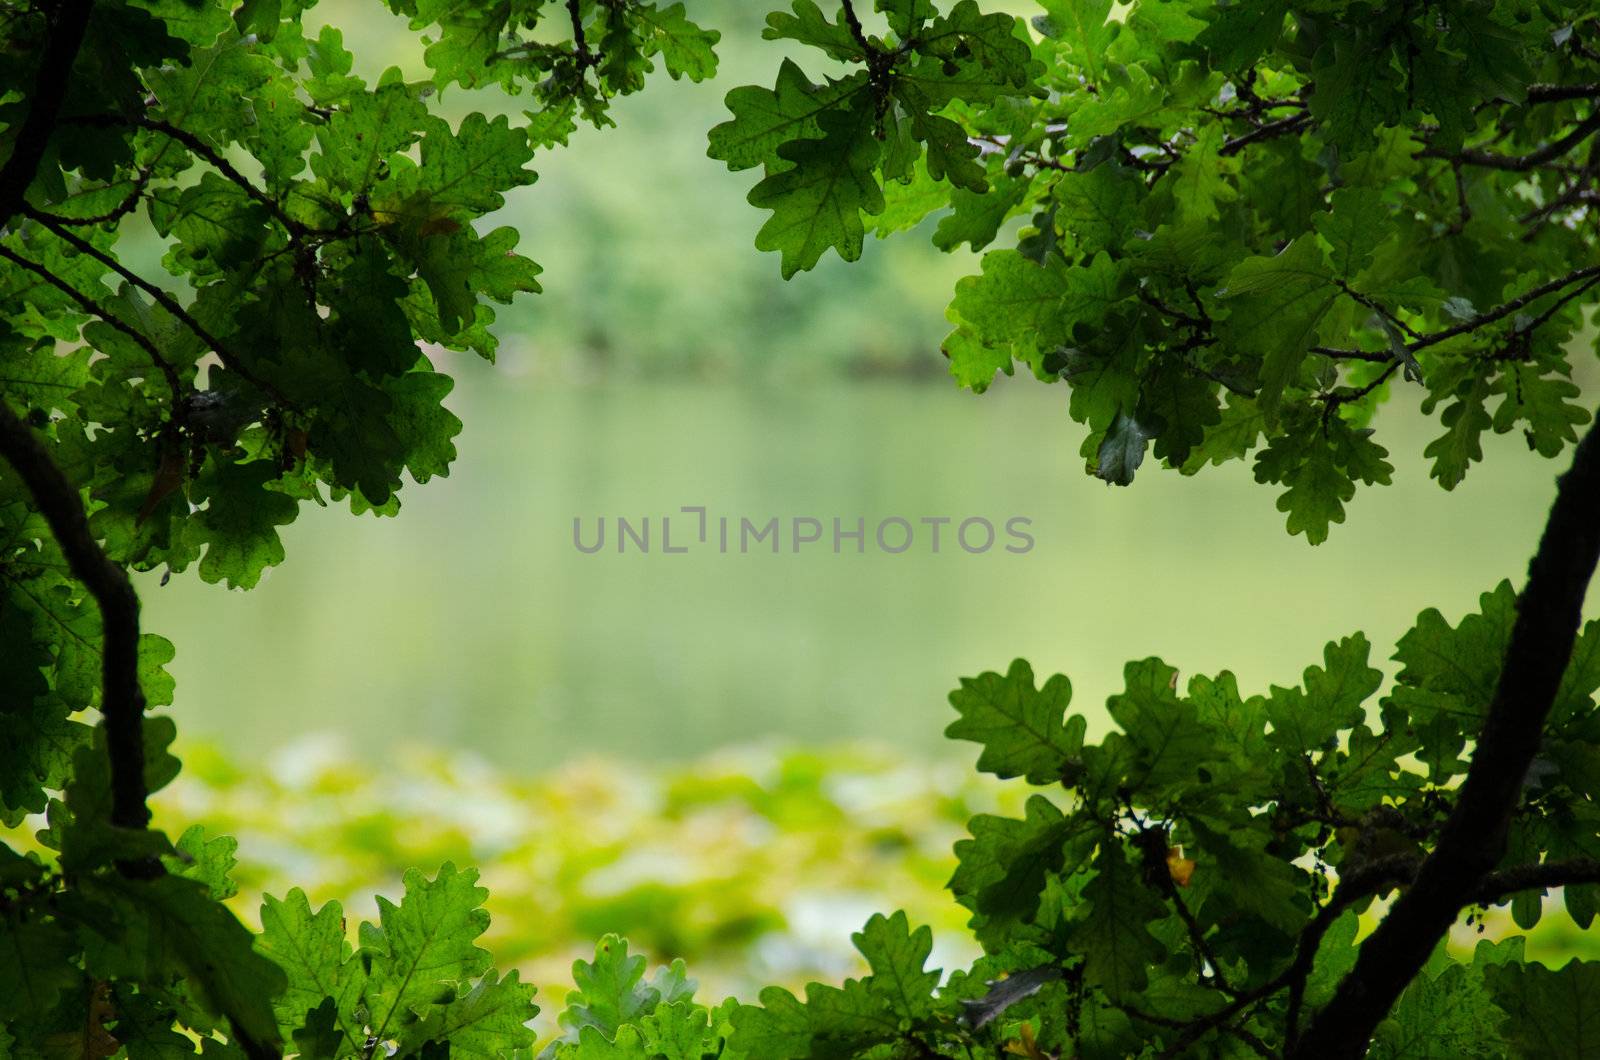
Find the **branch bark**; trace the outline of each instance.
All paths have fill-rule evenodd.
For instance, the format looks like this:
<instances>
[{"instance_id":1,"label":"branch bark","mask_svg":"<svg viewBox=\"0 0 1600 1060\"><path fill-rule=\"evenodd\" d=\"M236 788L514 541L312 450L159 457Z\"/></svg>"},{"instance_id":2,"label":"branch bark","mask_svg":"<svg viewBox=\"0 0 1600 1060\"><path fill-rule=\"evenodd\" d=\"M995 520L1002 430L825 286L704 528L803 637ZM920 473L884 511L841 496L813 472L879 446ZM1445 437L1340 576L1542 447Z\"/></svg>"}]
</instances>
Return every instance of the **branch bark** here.
<instances>
[{"instance_id":1,"label":"branch bark","mask_svg":"<svg viewBox=\"0 0 1600 1060\"><path fill-rule=\"evenodd\" d=\"M37 436L4 402L0 402L0 454L19 475L65 556L73 574L94 597L102 618L102 710L109 749L112 798L111 821L115 826L144 830L149 820L144 772L143 712L145 703L138 679L139 600L125 571L106 556L89 529L87 517L78 489L62 474Z\"/></svg>"},{"instance_id":2,"label":"branch bark","mask_svg":"<svg viewBox=\"0 0 1600 1060\"><path fill-rule=\"evenodd\" d=\"M1362 1057L1375 1029L1467 904L1471 904L1504 854L1510 824L1528 767L1541 744L1545 720L1555 699L1577 635L1585 593L1600 556L1600 426L1592 426L1576 450L1571 468L1563 476L1522 593L1499 681L1457 801L1431 854L1424 860L1414 882L1362 946L1356 963L1290 1056L1298 1060Z\"/></svg>"},{"instance_id":3,"label":"branch bark","mask_svg":"<svg viewBox=\"0 0 1600 1060\"><path fill-rule=\"evenodd\" d=\"M1484 878L1474 898L1475 902L1486 905L1497 903L1520 891L1600 883L1600 860L1588 858L1573 859L1517 866L1490 873Z\"/></svg>"}]
</instances>

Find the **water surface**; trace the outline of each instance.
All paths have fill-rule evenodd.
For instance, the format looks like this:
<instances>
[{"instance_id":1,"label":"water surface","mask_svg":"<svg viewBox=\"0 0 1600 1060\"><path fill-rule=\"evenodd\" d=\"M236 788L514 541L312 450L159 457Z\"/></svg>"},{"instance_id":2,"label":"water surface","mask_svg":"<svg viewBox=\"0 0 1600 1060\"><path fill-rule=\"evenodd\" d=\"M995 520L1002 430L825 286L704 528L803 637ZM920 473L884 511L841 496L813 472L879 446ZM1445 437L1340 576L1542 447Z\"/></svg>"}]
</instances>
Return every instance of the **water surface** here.
<instances>
[{"instance_id":1,"label":"water surface","mask_svg":"<svg viewBox=\"0 0 1600 1060\"><path fill-rule=\"evenodd\" d=\"M940 748L955 679L1026 656L1040 673L1068 673L1079 705L1097 720L1126 660L1158 653L1186 673L1232 668L1247 689L1296 680L1328 639L1364 628L1385 657L1421 608L1437 604L1453 620L1501 577L1519 576L1534 545L1560 469L1511 438L1489 439L1488 458L1453 494L1436 488L1419 453L1430 430L1398 409L1379 422L1397 464L1396 486L1360 491L1345 523L1318 549L1285 533L1273 490L1255 485L1241 464L1187 478L1148 466L1127 490L1085 477L1063 390L1015 379L978 398L940 382L847 381L783 387L633 381L571 386L468 363L452 403L466 423L453 475L403 490L404 511L394 520L310 508L284 533L289 559L247 594L177 576L165 589L143 580L148 627L175 640L180 730L254 757L315 729L343 735L358 756L376 758L398 741L441 743L473 749L506 766L531 769L592 752L656 760L754 740L880 739L919 750ZM753 519L815 515L829 528L823 544L793 552L659 554L580 553L572 545L572 519L667 514L686 504ZM831 552L831 519L926 516L1030 517L1036 546L1026 555L917 547L903 554Z\"/></svg>"}]
</instances>

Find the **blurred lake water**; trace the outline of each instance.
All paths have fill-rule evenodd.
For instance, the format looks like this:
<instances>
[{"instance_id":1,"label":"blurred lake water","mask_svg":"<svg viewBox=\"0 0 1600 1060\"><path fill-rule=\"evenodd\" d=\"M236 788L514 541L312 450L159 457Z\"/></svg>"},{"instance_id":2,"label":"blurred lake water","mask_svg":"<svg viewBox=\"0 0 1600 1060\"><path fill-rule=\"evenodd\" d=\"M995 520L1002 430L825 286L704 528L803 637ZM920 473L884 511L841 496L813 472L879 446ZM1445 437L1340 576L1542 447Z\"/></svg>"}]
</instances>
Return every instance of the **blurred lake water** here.
<instances>
[{"instance_id":1,"label":"blurred lake water","mask_svg":"<svg viewBox=\"0 0 1600 1060\"><path fill-rule=\"evenodd\" d=\"M1429 481L1420 449L1438 428L1398 406L1379 415L1379 433L1397 467L1395 486L1360 491L1328 543L1315 549L1285 533L1273 490L1256 485L1242 463L1187 478L1148 463L1127 490L1085 476L1063 389L1016 378L977 398L944 382L835 380L796 386L619 381L577 384L512 371L458 361L461 384L450 402L466 424L452 476L405 489L398 519L308 508L284 534L289 559L246 594L183 577L142 579L147 628L175 640L179 730L250 758L316 731L342 736L359 759L375 760L399 743L469 748L508 768L533 769L596 753L659 761L749 741L879 740L919 752L939 750L956 679L1027 657L1039 675L1067 673L1094 730L1128 660L1158 653L1186 673L1232 668L1247 691L1296 680L1330 638L1365 629L1382 659L1423 607L1438 605L1452 622L1502 577L1520 579L1565 461L1543 461L1514 436L1485 439L1488 459L1452 494ZM578 552L571 539L573 518L660 516L687 504L754 521L815 515L827 526L823 543L792 552L660 554ZM928 516L1030 517L1036 545L1027 553L909 550L832 553L830 521Z\"/></svg>"},{"instance_id":2,"label":"blurred lake water","mask_svg":"<svg viewBox=\"0 0 1600 1060\"><path fill-rule=\"evenodd\" d=\"M869 245L857 264L827 256L816 271L784 283L775 258L750 246L764 215L741 201L757 174L731 172L705 157L705 130L727 117L723 93L749 80L768 84L785 49L759 37L767 6L699 0L690 13L725 32L719 77L701 85L656 78L649 91L618 102L618 129L575 133L571 149L538 154L539 182L513 192L494 223L513 224L544 269L545 294L498 309L501 365L446 360L460 384L449 402L466 424L451 477L404 490L397 520L306 508L284 535L289 558L250 593L230 593L188 576L142 579L147 627L175 640L179 731L251 758L314 732L338 736L371 762L404 742L473 749L508 769L535 769L596 754L657 761L752 741L877 740L925 754L941 751L957 679L1028 657L1039 675L1067 673L1094 728L1127 660L1158 653L1187 673L1233 668L1247 691L1296 680L1329 640L1363 628L1382 659L1424 606L1439 605L1453 621L1500 579L1523 572L1565 461L1543 461L1514 436L1485 439L1486 459L1453 494L1429 481L1421 449L1441 428L1420 418L1410 388L1377 421L1397 469L1395 486L1361 490L1329 542L1315 549L1285 533L1274 489L1255 485L1247 462L1185 478L1148 464L1128 490L1085 476L1064 387L1006 378L980 398L953 387L936 352L954 279L978 270L977 255L936 253L923 229ZM583 554L572 545L572 519L660 517L690 504L736 518L819 517L829 540L795 553ZM832 554L831 519L937 517L1031 518L1034 549L969 555L957 549ZM348 0L315 9L331 25L360 25L358 69L370 77L392 62L424 76L415 33ZM449 91L440 104L453 117L475 107L519 116L527 98ZM1596 365L1586 357L1580 381L1593 394Z\"/></svg>"}]
</instances>

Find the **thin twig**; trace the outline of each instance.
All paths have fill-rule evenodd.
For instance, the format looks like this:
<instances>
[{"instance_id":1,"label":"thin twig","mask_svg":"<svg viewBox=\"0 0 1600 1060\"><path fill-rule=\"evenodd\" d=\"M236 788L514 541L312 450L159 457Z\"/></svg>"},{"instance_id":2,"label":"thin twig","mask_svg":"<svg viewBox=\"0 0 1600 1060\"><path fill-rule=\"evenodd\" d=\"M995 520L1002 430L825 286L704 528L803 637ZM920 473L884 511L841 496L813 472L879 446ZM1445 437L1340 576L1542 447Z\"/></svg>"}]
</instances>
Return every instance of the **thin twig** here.
<instances>
[{"instance_id":1,"label":"thin twig","mask_svg":"<svg viewBox=\"0 0 1600 1060\"><path fill-rule=\"evenodd\" d=\"M1375 378L1360 388L1342 388L1318 395L1317 398L1325 402L1324 419L1340 406L1357 401L1371 393L1384 383L1401 367L1402 361L1397 358L1390 361L1386 368Z\"/></svg>"},{"instance_id":2,"label":"thin twig","mask_svg":"<svg viewBox=\"0 0 1600 1060\"><path fill-rule=\"evenodd\" d=\"M33 273L68 296L87 312L127 336L148 353L153 363L163 374L176 401L182 396L183 386L174 366L165 358L150 339L38 263L23 257L0 244L0 256Z\"/></svg>"},{"instance_id":3,"label":"thin twig","mask_svg":"<svg viewBox=\"0 0 1600 1060\"><path fill-rule=\"evenodd\" d=\"M25 205L23 209L24 216L36 221L82 254L93 258L151 296L161 307L178 320L213 351L227 368L285 407L296 408L275 386L259 378L242 364L238 355L213 334L163 289L128 269L114 258L60 225L56 220Z\"/></svg>"},{"instance_id":4,"label":"thin twig","mask_svg":"<svg viewBox=\"0 0 1600 1060\"><path fill-rule=\"evenodd\" d=\"M1405 344L1406 352L1412 353L1478 329L1512 314L1543 297L1585 280L1600 276L1600 266L1588 266L1541 285L1455 326L1425 335ZM1391 359L1393 354L1320 346L1312 347L1311 351L1333 358L1383 362ZM1564 305L1589 288L1585 287L1562 298L1560 304Z\"/></svg>"},{"instance_id":5,"label":"thin twig","mask_svg":"<svg viewBox=\"0 0 1600 1060\"><path fill-rule=\"evenodd\" d=\"M266 209L295 238L302 238L311 232L305 224L289 216L278 202L248 179L221 154L194 134L167 121L145 117L130 117L109 113L75 116L63 119L69 123L96 126L126 126L150 130L168 137L202 158Z\"/></svg>"}]
</instances>

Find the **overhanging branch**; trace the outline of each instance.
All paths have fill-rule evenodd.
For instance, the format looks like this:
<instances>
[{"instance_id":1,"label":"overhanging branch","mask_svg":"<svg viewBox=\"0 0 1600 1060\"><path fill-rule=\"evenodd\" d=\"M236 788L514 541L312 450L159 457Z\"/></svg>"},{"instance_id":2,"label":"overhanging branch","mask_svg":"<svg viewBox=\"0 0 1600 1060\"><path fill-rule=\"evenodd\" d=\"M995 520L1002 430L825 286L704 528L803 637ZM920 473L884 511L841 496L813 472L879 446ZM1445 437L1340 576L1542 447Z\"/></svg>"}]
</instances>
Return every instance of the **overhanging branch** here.
<instances>
[{"instance_id":1,"label":"overhanging branch","mask_svg":"<svg viewBox=\"0 0 1600 1060\"><path fill-rule=\"evenodd\" d=\"M1332 1001L1316 1015L1306 1035L1290 1054L1298 1060L1359 1057L1407 984L1413 980L1464 907L1474 902L1504 854L1509 827L1529 764L1537 752L1579 628L1583 600L1600 554L1600 425L1594 425L1577 448L1571 468L1563 476L1522 594L1500 677L1458 799L1431 854L1423 862L1411 887L1398 899L1372 935L1362 945L1354 968L1340 983Z\"/></svg>"},{"instance_id":2,"label":"overhanging branch","mask_svg":"<svg viewBox=\"0 0 1600 1060\"><path fill-rule=\"evenodd\" d=\"M144 129L156 132L178 143L205 161L259 204L297 240L305 237L309 232L307 226L287 214L280 203L253 183L219 152L193 133L167 121L145 117L133 118L113 113L78 115L65 119L71 123L95 127L123 127Z\"/></svg>"},{"instance_id":3,"label":"overhanging branch","mask_svg":"<svg viewBox=\"0 0 1600 1060\"><path fill-rule=\"evenodd\" d=\"M1465 149L1458 151L1448 151L1430 146L1417 153L1418 157L1445 159L1460 164L1518 172L1527 172L1547 164L1564 155L1600 130L1600 108L1597 108L1590 116L1573 128L1568 134L1524 155L1507 155L1476 149Z\"/></svg>"},{"instance_id":4,"label":"overhanging branch","mask_svg":"<svg viewBox=\"0 0 1600 1060\"><path fill-rule=\"evenodd\" d=\"M148 354L152 362L165 378L175 401L181 399L185 391L176 370L149 338L39 263L23 257L4 246L0 246L0 257L37 276L43 281L63 293L86 312L102 320L109 326L125 335Z\"/></svg>"},{"instance_id":5,"label":"overhanging branch","mask_svg":"<svg viewBox=\"0 0 1600 1060\"><path fill-rule=\"evenodd\" d=\"M111 823L124 828L145 829L149 820L144 772L143 712L145 703L138 679L139 601L126 572L106 556L91 532L78 489L64 476L33 431L4 402L0 400L0 453L28 487L37 510L44 517L72 572L96 601L102 620L102 710L109 749L112 799Z\"/></svg>"},{"instance_id":6,"label":"overhanging branch","mask_svg":"<svg viewBox=\"0 0 1600 1060\"><path fill-rule=\"evenodd\" d=\"M1491 309L1478 314L1467 320L1442 330L1421 335L1406 342L1403 348L1411 354L1492 324L1547 296L1600 277L1600 264L1576 269L1565 275L1540 285ZM1316 346L1309 351L1335 359L1360 360L1382 363L1394 358L1393 352L1376 352ZM1551 308L1559 308L1588 290L1590 284L1568 292Z\"/></svg>"},{"instance_id":7,"label":"overhanging branch","mask_svg":"<svg viewBox=\"0 0 1600 1060\"><path fill-rule=\"evenodd\" d=\"M53 217L24 205L22 211L24 215L40 224L80 254L94 259L152 297L155 302L181 323L221 360L226 367L284 407L296 407L275 386L260 378L244 365L243 360L162 288L122 265L118 260L77 235ZM163 357L162 363L167 369L175 394L179 393L176 381L171 375L170 367Z\"/></svg>"},{"instance_id":8,"label":"overhanging branch","mask_svg":"<svg viewBox=\"0 0 1600 1060\"><path fill-rule=\"evenodd\" d=\"M1473 901L1487 906L1502 901L1518 892L1539 889L1587 884L1600 884L1600 860L1589 858L1577 858L1513 867L1490 873L1483 880Z\"/></svg>"}]
</instances>

